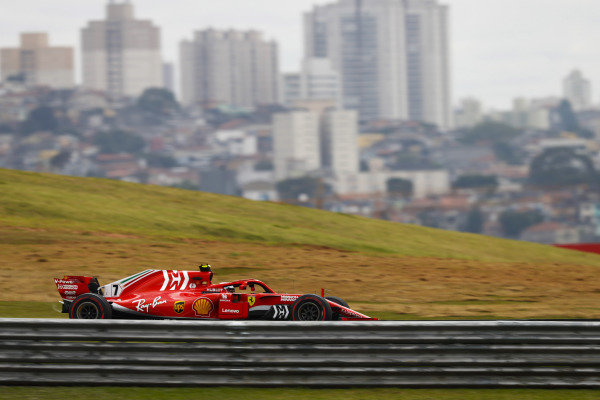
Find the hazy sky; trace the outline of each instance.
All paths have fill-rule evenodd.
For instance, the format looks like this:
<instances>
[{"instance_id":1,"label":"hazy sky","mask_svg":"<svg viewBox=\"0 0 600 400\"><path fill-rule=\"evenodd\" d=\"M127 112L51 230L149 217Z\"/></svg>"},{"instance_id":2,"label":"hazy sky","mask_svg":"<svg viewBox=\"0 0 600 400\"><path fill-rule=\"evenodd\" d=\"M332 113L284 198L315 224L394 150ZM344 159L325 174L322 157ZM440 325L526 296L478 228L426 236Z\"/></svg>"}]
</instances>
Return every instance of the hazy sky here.
<instances>
[{"instance_id":1,"label":"hazy sky","mask_svg":"<svg viewBox=\"0 0 600 400\"><path fill-rule=\"evenodd\" d=\"M487 107L508 107L513 97L520 96L532 97L561 94L561 79L574 67L580 68L600 92L600 0L439 0L451 6L451 36L453 96L455 100L467 96L479 97ZM301 13L310 9L313 4L330 3L330 0L134 0L138 17L151 19L162 28L163 52L165 60L177 62L178 43L183 37L191 37L193 30L207 27L248 29L252 28L264 31L267 37L276 39L280 45L281 66L283 71L296 70L302 55L302 36ZM103 18L106 0L0 0L0 47L17 45L19 31L49 31L51 44L79 46L79 31L88 20ZM594 93L594 102L599 103L600 95ZM77 63L81 56L77 48Z\"/></svg>"}]
</instances>

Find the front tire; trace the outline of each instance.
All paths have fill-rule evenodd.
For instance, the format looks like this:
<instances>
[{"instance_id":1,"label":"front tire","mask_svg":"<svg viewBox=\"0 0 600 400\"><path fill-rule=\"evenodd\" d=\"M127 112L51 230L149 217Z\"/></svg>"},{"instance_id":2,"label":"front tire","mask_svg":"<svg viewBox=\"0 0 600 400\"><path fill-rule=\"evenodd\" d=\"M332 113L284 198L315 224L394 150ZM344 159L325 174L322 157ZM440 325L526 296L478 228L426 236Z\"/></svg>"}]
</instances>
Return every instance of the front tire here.
<instances>
[{"instance_id":1,"label":"front tire","mask_svg":"<svg viewBox=\"0 0 600 400\"><path fill-rule=\"evenodd\" d=\"M106 299L99 295L91 293L87 293L79 296L72 302L69 312L69 318L74 319L110 319L112 316L112 308Z\"/></svg>"},{"instance_id":2,"label":"front tire","mask_svg":"<svg viewBox=\"0 0 600 400\"><path fill-rule=\"evenodd\" d=\"M328 302L323 298L313 294L307 294L298 298L292 305L292 320L297 321L328 321L332 319L332 311Z\"/></svg>"}]
</instances>

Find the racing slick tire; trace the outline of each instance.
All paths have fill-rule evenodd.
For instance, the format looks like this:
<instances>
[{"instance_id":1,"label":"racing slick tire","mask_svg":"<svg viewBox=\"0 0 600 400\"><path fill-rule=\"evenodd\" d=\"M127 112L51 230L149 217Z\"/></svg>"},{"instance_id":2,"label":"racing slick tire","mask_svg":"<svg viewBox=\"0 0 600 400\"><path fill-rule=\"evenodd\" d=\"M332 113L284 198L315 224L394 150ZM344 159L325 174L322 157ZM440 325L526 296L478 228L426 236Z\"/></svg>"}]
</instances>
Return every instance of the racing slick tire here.
<instances>
[{"instance_id":1,"label":"racing slick tire","mask_svg":"<svg viewBox=\"0 0 600 400\"><path fill-rule=\"evenodd\" d=\"M112 308L106 299L98 294L88 293L79 296L72 302L69 312L69 318L74 319L110 319L112 316Z\"/></svg>"},{"instance_id":2,"label":"racing slick tire","mask_svg":"<svg viewBox=\"0 0 600 400\"><path fill-rule=\"evenodd\" d=\"M332 302L340 305L344 307L349 308L349 306L347 302L340 298L335 296L327 296L324 298ZM339 313L334 310L332 310L332 320L337 321L335 320L339 320Z\"/></svg>"},{"instance_id":3,"label":"racing slick tire","mask_svg":"<svg viewBox=\"0 0 600 400\"><path fill-rule=\"evenodd\" d=\"M292 305L292 320L297 321L328 321L332 319L332 311L328 302L321 297L313 294L306 294L299 297Z\"/></svg>"}]
</instances>

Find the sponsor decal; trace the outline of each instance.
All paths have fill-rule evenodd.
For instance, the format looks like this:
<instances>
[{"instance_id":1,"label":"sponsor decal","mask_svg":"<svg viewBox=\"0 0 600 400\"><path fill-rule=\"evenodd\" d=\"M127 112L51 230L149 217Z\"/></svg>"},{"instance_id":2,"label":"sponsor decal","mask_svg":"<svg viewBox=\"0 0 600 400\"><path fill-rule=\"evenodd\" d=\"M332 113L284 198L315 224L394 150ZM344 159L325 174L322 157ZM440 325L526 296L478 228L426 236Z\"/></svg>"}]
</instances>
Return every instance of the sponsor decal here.
<instances>
[{"instance_id":1,"label":"sponsor decal","mask_svg":"<svg viewBox=\"0 0 600 400\"><path fill-rule=\"evenodd\" d=\"M351 317L362 318L363 316L353 311L349 310L341 310L341 312L340 313L346 316Z\"/></svg>"},{"instance_id":2,"label":"sponsor decal","mask_svg":"<svg viewBox=\"0 0 600 400\"><path fill-rule=\"evenodd\" d=\"M160 291L169 290L175 290L177 289L182 290L186 288L188 284L189 280L188 272L184 271L172 270L173 271L162 270L163 276L163 284Z\"/></svg>"},{"instance_id":3,"label":"sponsor decal","mask_svg":"<svg viewBox=\"0 0 600 400\"><path fill-rule=\"evenodd\" d=\"M213 309L213 304L211 300L209 298L205 297L201 297L201 298L196 299L193 303L192 307L195 312L196 316L202 317L206 317L209 316Z\"/></svg>"},{"instance_id":4,"label":"sponsor decal","mask_svg":"<svg viewBox=\"0 0 600 400\"><path fill-rule=\"evenodd\" d=\"M174 309L175 313L179 314L183 313L185 304L185 301L176 301L174 304Z\"/></svg>"},{"instance_id":5,"label":"sponsor decal","mask_svg":"<svg viewBox=\"0 0 600 400\"><path fill-rule=\"evenodd\" d=\"M76 291L65 291L64 294L67 295L75 295L76 293Z\"/></svg>"},{"instance_id":6,"label":"sponsor decal","mask_svg":"<svg viewBox=\"0 0 600 400\"><path fill-rule=\"evenodd\" d=\"M251 308L255 303L256 299L255 296L248 296L248 303Z\"/></svg>"},{"instance_id":7,"label":"sponsor decal","mask_svg":"<svg viewBox=\"0 0 600 400\"><path fill-rule=\"evenodd\" d=\"M222 309L223 314L224 313L228 313L239 314L240 312L240 310L234 309Z\"/></svg>"},{"instance_id":8,"label":"sponsor decal","mask_svg":"<svg viewBox=\"0 0 600 400\"><path fill-rule=\"evenodd\" d=\"M196 284L195 283L191 283L189 286L189 288L194 289L196 288Z\"/></svg>"},{"instance_id":9,"label":"sponsor decal","mask_svg":"<svg viewBox=\"0 0 600 400\"><path fill-rule=\"evenodd\" d=\"M62 279L55 279L55 283L58 284L76 284L77 282L72 280Z\"/></svg>"},{"instance_id":10,"label":"sponsor decal","mask_svg":"<svg viewBox=\"0 0 600 400\"><path fill-rule=\"evenodd\" d=\"M289 308L289 306L285 305L274 305L273 308L274 312L273 319L287 319L290 313Z\"/></svg>"},{"instance_id":11,"label":"sponsor decal","mask_svg":"<svg viewBox=\"0 0 600 400\"><path fill-rule=\"evenodd\" d=\"M228 296L227 298L227 294L221 294L221 299L226 300L227 300Z\"/></svg>"},{"instance_id":12,"label":"sponsor decal","mask_svg":"<svg viewBox=\"0 0 600 400\"><path fill-rule=\"evenodd\" d=\"M208 288L204 290L207 292L221 292L222 289L218 288Z\"/></svg>"},{"instance_id":13,"label":"sponsor decal","mask_svg":"<svg viewBox=\"0 0 600 400\"><path fill-rule=\"evenodd\" d=\"M299 296L297 295L282 295L281 297L281 301L284 302L293 302L298 299Z\"/></svg>"},{"instance_id":14,"label":"sponsor decal","mask_svg":"<svg viewBox=\"0 0 600 400\"><path fill-rule=\"evenodd\" d=\"M133 303L136 303L136 311L141 312L149 312L149 309L151 305L153 310L157 305L159 305L167 303L167 301L165 300L161 300L161 296L156 296L151 304L147 304L145 303L145 299L142 299L134 300Z\"/></svg>"},{"instance_id":15,"label":"sponsor decal","mask_svg":"<svg viewBox=\"0 0 600 400\"><path fill-rule=\"evenodd\" d=\"M76 290L78 289L78 285L68 284L59 284L58 287L59 290Z\"/></svg>"}]
</instances>

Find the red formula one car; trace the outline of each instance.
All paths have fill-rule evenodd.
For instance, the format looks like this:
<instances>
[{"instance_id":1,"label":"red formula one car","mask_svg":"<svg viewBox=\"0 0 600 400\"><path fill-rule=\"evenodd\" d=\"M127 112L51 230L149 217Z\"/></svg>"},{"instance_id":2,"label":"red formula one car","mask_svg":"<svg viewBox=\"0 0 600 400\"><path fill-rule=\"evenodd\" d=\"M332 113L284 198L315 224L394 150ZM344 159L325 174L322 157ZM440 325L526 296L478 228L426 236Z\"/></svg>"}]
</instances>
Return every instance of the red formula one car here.
<instances>
[{"instance_id":1,"label":"red formula one car","mask_svg":"<svg viewBox=\"0 0 600 400\"><path fill-rule=\"evenodd\" d=\"M69 318L84 319L130 318L214 319L231 320L247 319L311 321L344 320L369 320L373 319L349 308L346 302L336 297L323 297L312 294L287 294L276 293L264 283L258 280L250 279L212 284L213 273L208 265L202 265L199 271L161 270L147 270L101 287L96 278L81 276L67 276L61 279L56 278L55 282L62 299L64 313L69 313Z\"/></svg>"}]
</instances>

